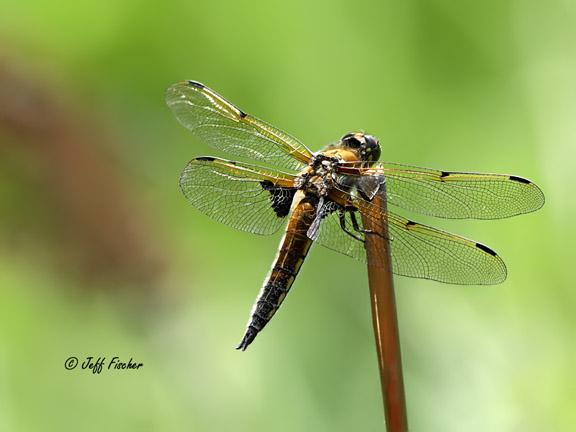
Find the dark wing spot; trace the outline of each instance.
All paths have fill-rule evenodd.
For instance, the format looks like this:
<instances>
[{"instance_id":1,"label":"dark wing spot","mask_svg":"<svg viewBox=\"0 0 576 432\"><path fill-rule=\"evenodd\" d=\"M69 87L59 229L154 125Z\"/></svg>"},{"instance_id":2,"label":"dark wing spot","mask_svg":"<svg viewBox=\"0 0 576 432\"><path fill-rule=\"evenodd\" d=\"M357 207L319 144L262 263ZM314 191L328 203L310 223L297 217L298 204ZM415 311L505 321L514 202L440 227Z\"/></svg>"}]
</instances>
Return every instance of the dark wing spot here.
<instances>
[{"instance_id":1,"label":"dark wing spot","mask_svg":"<svg viewBox=\"0 0 576 432\"><path fill-rule=\"evenodd\" d=\"M189 85L200 89L204 89L205 87L204 85L196 81L190 80L188 82Z\"/></svg>"},{"instance_id":2,"label":"dark wing spot","mask_svg":"<svg viewBox=\"0 0 576 432\"><path fill-rule=\"evenodd\" d=\"M211 162L215 160L215 158L213 157L207 156L203 156L205 157L199 157L195 158L195 160L200 161L207 161Z\"/></svg>"},{"instance_id":3,"label":"dark wing spot","mask_svg":"<svg viewBox=\"0 0 576 432\"><path fill-rule=\"evenodd\" d=\"M240 110L239 109L239 114L240 118L244 118L248 115L247 114Z\"/></svg>"},{"instance_id":4,"label":"dark wing spot","mask_svg":"<svg viewBox=\"0 0 576 432\"><path fill-rule=\"evenodd\" d=\"M476 243L476 247L489 254L493 256L497 256L496 252L491 249L488 247L480 243Z\"/></svg>"},{"instance_id":5,"label":"dark wing spot","mask_svg":"<svg viewBox=\"0 0 576 432\"><path fill-rule=\"evenodd\" d=\"M406 222L406 227L412 226L416 225L416 222L412 221L411 222L410 220Z\"/></svg>"},{"instance_id":6,"label":"dark wing spot","mask_svg":"<svg viewBox=\"0 0 576 432\"><path fill-rule=\"evenodd\" d=\"M450 175L450 172L441 171L440 179L442 180Z\"/></svg>"},{"instance_id":7,"label":"dark wing spot","mask_svg":"<svg viewBox=\"0 0 576 432\"><path fill-rule=\"evenodd\" d=\"M296 192L296 189L279 187L274 185L271 181L266 180L260 182L262 188L270 193L270 197L271 205L274 211L278 217L285 217L289 214L291 206L294 196Z\"/></svg>"},{"instance_id":8,"label":"dark wing spot","mask_svg":"<svg viewBox=\"0 0 576 432\"><path fill-rule=\"evenodd\" d=\"M519 182L520 183L529 184L532 183L528 180L521 177L515 176L509 176L509 179L513 181Z\"/></svg>"}]
</instances>

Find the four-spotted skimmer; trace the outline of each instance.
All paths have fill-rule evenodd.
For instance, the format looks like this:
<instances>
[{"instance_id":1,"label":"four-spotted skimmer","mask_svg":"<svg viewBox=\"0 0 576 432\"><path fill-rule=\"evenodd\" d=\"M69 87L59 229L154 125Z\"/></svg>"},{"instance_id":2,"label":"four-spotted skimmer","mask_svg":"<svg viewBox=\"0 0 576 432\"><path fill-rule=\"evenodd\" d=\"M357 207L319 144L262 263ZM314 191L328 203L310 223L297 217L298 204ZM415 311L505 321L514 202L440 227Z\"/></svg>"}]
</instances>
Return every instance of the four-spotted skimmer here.
<instances>
[{"instance_id":1,"label":"four-spotted skimmer","mask_svg":"<svg viewBox=\"0 0 576 432\"><path fill-rule=\"evenodd\" d=\"M534 183L518 176L440 171L391 163L377 163L381 151L377 138L361 132L350 133L315 154L295 138L244 112L207 87L193 80L172 85L167 91L166 101L179 121L204 143L235 156L259 162L266 167L212 157L198 157L189 162L180 177L180 186L185 196L197 209L216 220L239 230L265 235L277 232L288 218L288 223L275 260L254 305L245 334L238 348L245 350L276 312L292 285L313 241L362 261L366 260L363 238L376 232L364 230L359 213L374 220L377 226L386 220L394 274L457 284L496 284L505 280L507 271L503 260L488 246L404 218L391 212L381 217L381 208L370 202L385 181L387 204L428 215L444 218L498 219L535 211L545 203L543 193Z\"/></svg>"}]
</instances>

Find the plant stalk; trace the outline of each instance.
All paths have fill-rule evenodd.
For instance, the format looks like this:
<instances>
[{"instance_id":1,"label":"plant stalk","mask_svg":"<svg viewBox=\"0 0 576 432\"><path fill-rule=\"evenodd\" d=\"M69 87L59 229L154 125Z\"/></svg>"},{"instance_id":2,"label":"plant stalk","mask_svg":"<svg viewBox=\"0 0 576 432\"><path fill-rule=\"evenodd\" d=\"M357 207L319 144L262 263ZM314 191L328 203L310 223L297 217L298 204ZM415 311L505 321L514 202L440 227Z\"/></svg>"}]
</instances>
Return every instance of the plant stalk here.
<instances>
[{"instance_id":1,"label":"plant stalk","mask_svg":"<svg viewBox=\"0 0 576 432\"><path fill-rule=\"evenodd\" d=\"M386 425L388 432L408 432L407 415L402 371L401 354L392 268L387 221L386 187L384 183L380 190L373 199L374 211L366 209L361 212L364 229L373 233L367 233L365 245L368 265L368 276L370 292L372 316L378 359Z\"/></svg>"}]
</instances>

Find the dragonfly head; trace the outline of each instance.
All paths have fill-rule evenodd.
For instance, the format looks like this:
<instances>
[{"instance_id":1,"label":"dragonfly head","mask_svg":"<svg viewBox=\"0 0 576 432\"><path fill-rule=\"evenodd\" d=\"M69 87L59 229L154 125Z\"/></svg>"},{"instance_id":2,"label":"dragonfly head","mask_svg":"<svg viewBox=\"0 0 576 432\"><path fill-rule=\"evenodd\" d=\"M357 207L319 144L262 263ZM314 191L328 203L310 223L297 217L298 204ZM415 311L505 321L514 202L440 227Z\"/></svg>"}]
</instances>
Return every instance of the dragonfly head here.
<instances>
[{"instance_id":1,"label":"dragonfly head","mask_svg":"<svg viewBox=\"0 0 576 432\"><path fill-rule=\"evenodd\" d=\"M341 138L341 145L346 148L356 152L360 160L368 162L374 162L379 159L381 152L379 141L374 136L362 133L363 132L356 132L354 133L348 133Z\"/></svg>"}]
</instances>

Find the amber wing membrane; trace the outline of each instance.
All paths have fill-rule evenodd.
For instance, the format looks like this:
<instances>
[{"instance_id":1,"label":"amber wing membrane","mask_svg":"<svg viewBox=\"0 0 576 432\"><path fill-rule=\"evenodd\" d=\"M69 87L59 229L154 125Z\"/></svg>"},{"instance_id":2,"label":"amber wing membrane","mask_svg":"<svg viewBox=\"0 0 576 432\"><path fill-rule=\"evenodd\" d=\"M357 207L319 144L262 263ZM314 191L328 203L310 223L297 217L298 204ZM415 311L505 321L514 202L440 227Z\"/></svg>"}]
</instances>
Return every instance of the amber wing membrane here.
<instances>
[{"instance_id":1,"label":"amber wing membrane","mask_svg":"<svg viewBox=\"0 0 576 432\"><path fill-rule=\"evenodd\" d=\"M369 169L359 170L359 175L385 174L388 204L397 206L412 211L437 217L460 219L496 219L509 217L534 211L540 208L544 203L544 196L540 188L529 180L511 175L456 172L442 171L391 163L383 163Z\"/></svg>"},{"instance_id":2,"label":"amber wing membrane","mask_svg":"<svg viewBox=\"0 0 576 432\"><path fill-rule=\"evenodd\" d=\"M288 169L298 170L307 164L312 155L310 151L295 138L260 120L242 111L214 91L195 81L188 81L175 84L167 89L166 102L182 125L189 129L197 138L206 144L230 154L244 158Z\"/></svg>"},{"instance_id":3,"label":"amber wing membrane","mask_svg":"<svg viewBox=\"0 0 576 432\"><path fill-rule=\"evenodd\" d=\"M258 167L211 157L201 157L190 161L182 172L180 179L180 186L185 196L198 210L217 221L239 230L257 234L266 235L274 233L282 226L289 211L296 190L292 187L294 179L292 175L275 172Z\"/></svg>"}]
</instances>

